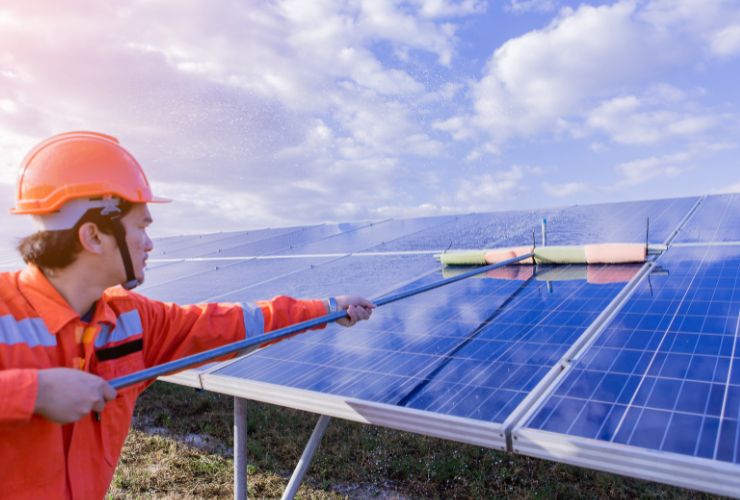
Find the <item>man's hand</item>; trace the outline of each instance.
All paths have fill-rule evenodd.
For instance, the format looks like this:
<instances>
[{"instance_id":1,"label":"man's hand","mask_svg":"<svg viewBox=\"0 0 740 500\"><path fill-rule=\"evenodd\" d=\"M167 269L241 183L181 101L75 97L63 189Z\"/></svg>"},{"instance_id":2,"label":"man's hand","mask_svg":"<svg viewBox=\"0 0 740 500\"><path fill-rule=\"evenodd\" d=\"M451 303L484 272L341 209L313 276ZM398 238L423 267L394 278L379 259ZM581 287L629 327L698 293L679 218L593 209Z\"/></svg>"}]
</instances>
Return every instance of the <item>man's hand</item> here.
<instances>
[{"instance_id":1,"label":"man's hand","mask_svg":"<svg viewBox=\"0 0 740 500\"><path fill-rule=\"evenodd\" d=\"M369 319L373 310L376 306L371 302L359 296L335 296L338 311L345 310L348 316L335 321L339 324L346 327L351 327L359 321Z\"/></svg>"},{"instance_id":2,"label":"man's hand","mask_svg":"<svg viewBox=\"0 0 740 500\"><path fill-rule=\"evenodd\" d=\"M41 415L52 421L62 424L74 422L93 411L102 412L106 403L116 397L116 392L110 384L99 376L85 372L68 368L39 369L38 376L38 390L34 413Z\"/></svg>"}]
</instances>

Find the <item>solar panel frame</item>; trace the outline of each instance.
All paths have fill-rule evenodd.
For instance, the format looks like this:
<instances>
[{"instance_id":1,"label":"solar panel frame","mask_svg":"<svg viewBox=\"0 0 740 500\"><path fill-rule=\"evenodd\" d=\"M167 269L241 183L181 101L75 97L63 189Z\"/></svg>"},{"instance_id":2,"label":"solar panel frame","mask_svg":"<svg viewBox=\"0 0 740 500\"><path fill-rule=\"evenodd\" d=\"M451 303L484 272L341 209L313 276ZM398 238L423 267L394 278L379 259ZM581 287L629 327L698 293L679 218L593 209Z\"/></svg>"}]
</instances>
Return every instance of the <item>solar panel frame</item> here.
<instances>
[{"instance_id":1,"label":"solar panel frame","mask_svg":"<svg viewBox=\"0 0 740 500\"><path fill-rule=\"evenodd\" d=\"M740 469L734 464L704 458L690 457L674 453L646 449L614 442L605 442L582 437L526 428L514 428L512 439L512 451L516 453L628 476L731 497L737 497L740 490Z\"/></svg>"}]
</instances>

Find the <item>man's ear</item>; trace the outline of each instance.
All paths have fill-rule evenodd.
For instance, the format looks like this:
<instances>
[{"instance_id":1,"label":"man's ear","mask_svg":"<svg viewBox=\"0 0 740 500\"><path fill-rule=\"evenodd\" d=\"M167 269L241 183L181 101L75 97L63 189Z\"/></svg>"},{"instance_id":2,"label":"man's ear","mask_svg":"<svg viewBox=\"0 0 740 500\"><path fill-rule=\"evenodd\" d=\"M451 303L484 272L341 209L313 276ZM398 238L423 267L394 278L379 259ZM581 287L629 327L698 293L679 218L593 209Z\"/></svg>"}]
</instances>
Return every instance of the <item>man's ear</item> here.
<instances>
[{"instance_id":1,"label":"man's ear","mask_svg":"<svg viewBox=\"0 0 740 500\"><path fill-rule=\"evenodd\" d=\"M91 222L86 222L80 226L78 233L78 237L83 249L95 254L103 254L103 238L101 232L95 223Z\"/></svg>"}]
</instances>

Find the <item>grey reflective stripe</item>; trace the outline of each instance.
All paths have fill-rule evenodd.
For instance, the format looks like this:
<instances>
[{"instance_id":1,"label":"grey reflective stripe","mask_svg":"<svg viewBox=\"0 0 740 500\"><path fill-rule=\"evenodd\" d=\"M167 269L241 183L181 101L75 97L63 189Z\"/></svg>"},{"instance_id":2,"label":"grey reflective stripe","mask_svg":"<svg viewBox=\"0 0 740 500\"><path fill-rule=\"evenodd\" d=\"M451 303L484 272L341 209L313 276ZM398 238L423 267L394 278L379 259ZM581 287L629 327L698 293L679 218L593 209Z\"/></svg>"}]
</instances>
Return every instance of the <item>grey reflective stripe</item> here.
<instances>
[{"instance_id":1,"label":"grey reflective stripe","mask_svg":"<svg viewBox=\"0 0 740 500\"><path fill-rule=\"evenodd\" d=\"M56 336L51 334L41 318L28 318L17 321L12 315L0 316L0 343L9 345L20 344L26 344L30 347L44 346L45 347L53 347L57 345Z\"/></svg>"},{"instance_id":2,"label":"grey reflective stripe","mask_svg":"<svg viewBox=\"0 0 740 500\"><path fill-rule=\"evenodd\" d=\"M95 341L95 347L100 348L109 343L116 343L138 335L142 334L143 330L141 320L138 311L134 310L121 314L116 321L116 325L112 331L107 328L102 328Z\"/></svg>"},{"instance_id":3,"label":"grey reflective stripe","mask_svg":"<svg viewBox=\"0 0 740 500\"><path fill-rule=\"evenodd\" d=\"M262 311L260 307L255 307L242 303L241 305L243 310L244 322L246 332L246 336L256 336L264 333L264 319Z\"/></svg>"}]
</instances>

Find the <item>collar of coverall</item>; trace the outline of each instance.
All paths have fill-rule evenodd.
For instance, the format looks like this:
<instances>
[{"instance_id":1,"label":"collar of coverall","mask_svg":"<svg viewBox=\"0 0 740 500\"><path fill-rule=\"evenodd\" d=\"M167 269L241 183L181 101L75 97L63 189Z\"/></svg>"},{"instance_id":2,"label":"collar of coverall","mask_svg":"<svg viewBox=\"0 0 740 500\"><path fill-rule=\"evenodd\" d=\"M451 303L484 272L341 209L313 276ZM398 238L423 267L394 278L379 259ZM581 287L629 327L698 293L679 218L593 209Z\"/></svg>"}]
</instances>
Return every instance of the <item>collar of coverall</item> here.
<instances>
[{"instance_id":1,"label":"collar of coverall","mask_svg":"<svg viewBox=\"0 0 740 500\"><path fill-rule=\"evenodd\" d=\"M79 315L70 306L38 267L32 264L20 272L19 281L19 287L23 295L37 312L44 322L50 333L56 334L71 321L78 319ZM100 322L108 323L112 326L116 324L116 316L105 300L98 300L93 318Z\"/></svg>"}]
</instances>

